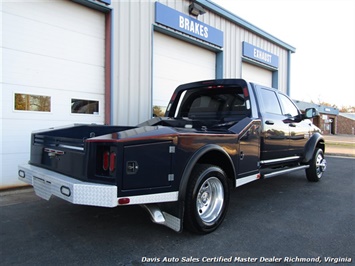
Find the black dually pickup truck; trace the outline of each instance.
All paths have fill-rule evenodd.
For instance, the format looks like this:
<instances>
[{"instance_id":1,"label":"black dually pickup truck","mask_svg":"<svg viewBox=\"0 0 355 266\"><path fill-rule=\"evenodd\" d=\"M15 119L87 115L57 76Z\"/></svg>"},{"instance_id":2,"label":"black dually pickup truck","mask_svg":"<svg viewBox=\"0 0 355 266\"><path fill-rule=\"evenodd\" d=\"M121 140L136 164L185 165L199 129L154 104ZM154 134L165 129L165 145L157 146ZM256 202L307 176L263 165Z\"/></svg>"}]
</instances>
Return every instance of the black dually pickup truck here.
<instances>
[{"instance_id":1,"label":"black dually pickup truck","mask_svg":"<svg viewBox=\"0 0 355 266\"><path fill-rule=\"evenodd\" d=\"M318 182L326 168L326 161L324 157L325 143L320 131L309 119L317 115L314 108L307 109L303 115L293 102L284 94L277 90L238 79L222 79L196 82L179 86L172 95L164 117L157 117L135 126L76 125L60 128L53 128L32 133L30 162L19 166L18 171L19 179L33 186L37 195L48 200L53 195L75 204L109 207L138 204L145 208L150 214L153 222L165 225L180 233L184 226L190 230L202 234L214 231L223 221L229 205L230 190L253 181L304 169L307 179L312 182Z\"/></svg>"}]
</instances>

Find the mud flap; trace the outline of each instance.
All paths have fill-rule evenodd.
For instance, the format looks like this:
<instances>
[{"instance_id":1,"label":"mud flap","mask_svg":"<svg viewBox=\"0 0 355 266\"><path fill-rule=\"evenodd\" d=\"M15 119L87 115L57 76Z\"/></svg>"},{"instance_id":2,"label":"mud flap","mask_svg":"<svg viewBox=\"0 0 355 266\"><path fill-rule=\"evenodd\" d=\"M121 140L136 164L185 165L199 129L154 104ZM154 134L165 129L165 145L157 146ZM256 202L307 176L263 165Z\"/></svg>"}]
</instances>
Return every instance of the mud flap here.
<instances>
[{"instance_id":1,"label":"mud flap","mask_svg":"<svg viewBox=\"0 0 355 266\"><path fill-rule=\"evenodd\" d=\"M182 205L177 202L173 202L171 203L153 204L149 204L141 205L150 215L152 222L169 227L171 229L177 232L182 232L183 228L183 218L181 214L182 211L180 210L181 206Z\"/></svg>"},{"instance_id":2,"label":"mud flap","mask_svg":"<svg viewBox=\"0 0 355 266\"><path fill-rule=\"evenodd\" d=\"M33 176L33 184L34 190L36 195L46 200L48 200L50 199L52 194L51 191L51 186L52 186L51 182L39 177Z\"/></svg>"}]
</instances>

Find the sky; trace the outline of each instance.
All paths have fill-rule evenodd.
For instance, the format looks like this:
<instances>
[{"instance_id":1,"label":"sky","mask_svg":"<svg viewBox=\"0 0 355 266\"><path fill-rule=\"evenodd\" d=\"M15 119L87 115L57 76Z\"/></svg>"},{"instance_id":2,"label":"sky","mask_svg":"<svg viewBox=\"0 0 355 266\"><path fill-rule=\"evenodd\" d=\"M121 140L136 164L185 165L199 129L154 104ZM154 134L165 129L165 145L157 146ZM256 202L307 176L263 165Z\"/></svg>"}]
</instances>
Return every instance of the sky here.
<instances>
[{"instance_id":1,"label":"sky","mask_svg":"<svg viewBox=\"0 0 355 266\"><path fill-rule=\"evenodd\" d=\"M286 43L296 48L296 52L291 55L291 97L296 100L318 103L323 102L334 104L340 108L344 106L355 106L355 0L212 0L213 2Z\"/></svg>"}]
</instances>

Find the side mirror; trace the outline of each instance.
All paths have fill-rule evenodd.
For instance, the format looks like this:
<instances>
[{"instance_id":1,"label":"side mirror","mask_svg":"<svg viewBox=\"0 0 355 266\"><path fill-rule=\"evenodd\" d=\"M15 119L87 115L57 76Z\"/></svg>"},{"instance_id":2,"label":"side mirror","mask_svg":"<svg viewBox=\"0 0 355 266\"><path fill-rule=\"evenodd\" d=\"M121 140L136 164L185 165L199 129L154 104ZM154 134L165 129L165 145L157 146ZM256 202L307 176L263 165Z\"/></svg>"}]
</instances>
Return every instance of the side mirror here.
<instances>
[{"instance_id":1,"label":"side mirror","mask_svg":"<svg viewBox=\"0 0 355 266\"><path fill-rule=\"evenodd\" d=\"M319 112L314 108L307 108L305 111L304 117L305 119L309 119L314 117L319 116Z\"/></svg>"}]
</instances>

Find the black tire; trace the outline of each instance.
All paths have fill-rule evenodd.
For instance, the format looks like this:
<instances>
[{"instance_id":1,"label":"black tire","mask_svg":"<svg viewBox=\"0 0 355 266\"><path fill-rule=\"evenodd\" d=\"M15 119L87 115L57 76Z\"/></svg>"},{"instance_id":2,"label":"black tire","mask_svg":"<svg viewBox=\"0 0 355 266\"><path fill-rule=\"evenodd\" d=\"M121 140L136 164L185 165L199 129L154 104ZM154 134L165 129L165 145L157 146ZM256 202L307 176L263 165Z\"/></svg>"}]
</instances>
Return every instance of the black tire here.
<instances>
[{"instance_id":1,"label":"black tire","mask_svg":"<svg viewBox=\"0 0 355 266\"><path fill-rule=\"evenodd\" d=\"M316 149L313 156L312 160L310 162L310 167L306 169L306 176L309 182L318 182L321 178L323 174L323 173L326 169L326 161L324 157L324 153L323 153L322 149Z\"/></svg>"},{"instance_id":2,"label":"black tire","mask_svg":"<svg viewBox=\"0 0 355 266\"><path fill-rule=\"evenodd\" d=\"M229 202L230 190L226 174L224 172L221 168L216 166L203 164L197 164L190 177L190 180L187 188L186 199L184 224L187 229L193 232L201 234L206 234L215 231L223 221L227 212Z\"/></svg>"}]
</instances>

